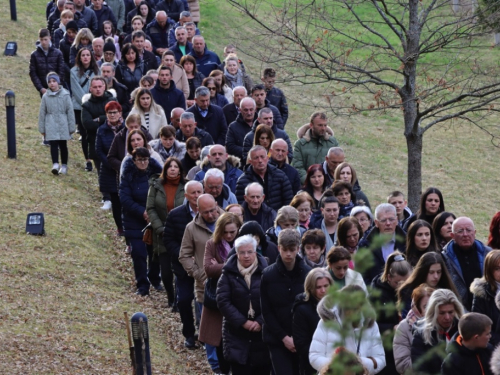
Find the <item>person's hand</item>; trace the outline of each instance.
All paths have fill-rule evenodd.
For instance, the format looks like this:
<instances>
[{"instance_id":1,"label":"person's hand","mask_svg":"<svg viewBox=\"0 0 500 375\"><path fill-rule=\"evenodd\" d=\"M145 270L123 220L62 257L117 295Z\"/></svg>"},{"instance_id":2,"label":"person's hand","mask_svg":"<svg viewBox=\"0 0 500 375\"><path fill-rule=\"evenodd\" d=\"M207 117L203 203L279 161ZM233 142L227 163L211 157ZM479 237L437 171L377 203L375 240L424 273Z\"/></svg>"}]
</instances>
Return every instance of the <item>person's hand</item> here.
<instances>
[{"instance_id":1,"label":"person's hand","mask_svg":"<svg viewBox=\"0 0 500 375\"><path fill-rule=\"evenodd\" d=\"M254 323L254 326L252 331L255 332L260 332L261 330L261 325L256 321L252 322Z\"/></svg>"},{"instance_id":2,"label":"person's hand","mask_svg":"<svg viewBox=\"0 0 500 375\"><path fill-rule=\"evenodd\" d=\"M42 95L46 93L47 89L43 88L39 91L43 94Z\"/></svg>"},{"instance_id":3,"label":"person's hand","mask_svg":"<svg viewBox=\"0 0 500 375\"><path fill-rule=\"evenodd\" d=\"M289 336L285 336L282 341L287 349L293 353L297 352L296 351L293 340L293 338Z\"/></svg>"},{"instance_id":4,"label":"person's hand","mask_svg":"<svg viewBox=\"0 0 500 375\"><path fill-rule=\"evenodd\" d=\"M187 100L187 106L190 107L194 105L195 101L193 100Z\"/></svg>"},{"instance_id":5,"label":"person's hand","mask_svg":"<svg viewBox=\"0 0 500 375\"><path fill-rule=\"evenodd\" d=\"M149 217L146 210L145 212L144 210L143 216L144 220L148 222L149 224Z\"/></svg>"},{"instance_id":6,"label":"person's hand","mask_svg":"<svg viewBox=\"0 0 500 375\"><path fill-rule=\"evenodd\" d=\"M211 264L214 265L218 264L217 260L213 258L211 260Z\"/></svg>"},{"instance_id":7,"label":"person's hand","mask_svg":"<svg viewBox=\"0 0 500 375\"><path fill-rule=\"evenodd\" d=\"M243 324L243 326L242 327L247 330L250 331L252 331L253 323L252 321L248 320Z\"/></svg>"}]
</instances>

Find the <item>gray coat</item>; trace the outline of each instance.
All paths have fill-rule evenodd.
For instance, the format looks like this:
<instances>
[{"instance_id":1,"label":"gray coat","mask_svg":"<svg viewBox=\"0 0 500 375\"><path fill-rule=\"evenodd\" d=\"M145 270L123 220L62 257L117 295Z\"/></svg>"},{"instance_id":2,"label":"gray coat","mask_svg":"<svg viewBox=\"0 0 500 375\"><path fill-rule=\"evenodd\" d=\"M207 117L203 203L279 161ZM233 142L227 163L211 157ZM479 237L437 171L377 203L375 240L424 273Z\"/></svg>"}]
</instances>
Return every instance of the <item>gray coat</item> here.
<instances>
[{"instance_id":1,"label":"gray coat","mask_svg":"<svg viewBox=\"0 0 500 375\"><path fill-rule=\"evenodd\" d=\"M71 139L71 134L75 132L76 128L76 124L72 102L69 92L65 88L60 88L56 93L49 90L43 95L40 107L38 124L40 133L45 134L45 138L47 141L58 140L67 140Z\"/></svg>"}]
</instances>

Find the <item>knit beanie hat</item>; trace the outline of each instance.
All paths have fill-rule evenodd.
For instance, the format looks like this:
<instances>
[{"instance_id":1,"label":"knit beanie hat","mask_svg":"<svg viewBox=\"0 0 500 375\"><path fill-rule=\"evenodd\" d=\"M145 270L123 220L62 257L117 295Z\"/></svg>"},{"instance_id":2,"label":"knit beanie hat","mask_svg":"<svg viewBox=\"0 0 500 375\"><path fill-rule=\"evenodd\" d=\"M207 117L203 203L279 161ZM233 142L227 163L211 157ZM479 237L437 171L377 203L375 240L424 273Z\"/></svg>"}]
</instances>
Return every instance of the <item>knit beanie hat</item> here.
<instances>
[{"instance_id":1,"label":"knit beanie hat","mask_svg":"<svg viewBox=\"0 0 500 375\"><path fill-rule=\"evenodd\" d=\"M77 23L73 20L69 21L66 25L66 30L72 29L73 30L77 32L78 31L78 27Z\"/></svg>"},{"instance_id":2,"label":"knit beanie hat","mask_svg":"<svg viewBox=\"0 0 500 375\"><path fill-rule=\"evenodd\" d=\"M104 45L103 50L103 52L112 52L116 54L116 48L114 43L110 42L106 42Z\"/></svg>"},{"instance_id":3,"label":"knit beanie hat","mask_svg":"<svg viewBox=\"0 0 500 375\"><path fill-rule=\"evenodd\" d=\"M49 83L50 78L51 79L54 79L59 85L60 83L60 79L58 75L56 73L52 72L48 74L46 78L47 83Z\"/></svg>"}]
</instances>

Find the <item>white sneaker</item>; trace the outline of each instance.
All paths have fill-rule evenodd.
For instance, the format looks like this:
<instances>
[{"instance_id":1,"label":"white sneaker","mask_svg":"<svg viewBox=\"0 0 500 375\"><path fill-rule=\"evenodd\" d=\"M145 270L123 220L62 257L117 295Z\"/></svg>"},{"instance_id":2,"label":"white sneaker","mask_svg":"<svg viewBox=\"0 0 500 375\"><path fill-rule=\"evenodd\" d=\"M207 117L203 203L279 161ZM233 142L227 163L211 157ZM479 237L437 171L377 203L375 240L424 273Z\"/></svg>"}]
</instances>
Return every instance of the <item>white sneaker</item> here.
<instances>
[{"instance_id":1,"label":"white sneaker","mask_svg":"<svg viewBox=\"0 0 500 375\"><path fill-rule=\"evenodd\" d=\"M67 173L67 165L63 164L59 171L59 175L60 174L66 175Z\"/></svg>"},{"instance_id":2,"label":"white sneaker","mask_svg":"<svg viewBox=\"0 0 500 375\"><path fill-rule=\"evenodd\" d=\"M107 200L106 200L101 208L101 209L106 210L112 209L111 208L112 206L111 201Z\"/></svg>"},{"instance_id":3,"label":"white sneaker","mask_svg":"<svg viewBox=\"0 0 500 375\"><path fill-rule=\"evenodd\" d=\"M58 163L54 163L52 169L52 174L57 175L59 174L59 165Z\"/></svg>"}]
</instances>

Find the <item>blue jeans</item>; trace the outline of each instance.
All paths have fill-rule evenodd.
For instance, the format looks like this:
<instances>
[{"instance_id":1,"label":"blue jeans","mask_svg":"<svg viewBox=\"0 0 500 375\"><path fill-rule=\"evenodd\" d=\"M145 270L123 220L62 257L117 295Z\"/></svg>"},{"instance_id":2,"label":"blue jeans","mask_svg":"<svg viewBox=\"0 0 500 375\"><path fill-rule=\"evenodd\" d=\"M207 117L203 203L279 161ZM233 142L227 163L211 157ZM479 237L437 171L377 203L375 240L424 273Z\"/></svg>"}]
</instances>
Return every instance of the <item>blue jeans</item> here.
<instances>
[{"instance_id":1,"label":"blue jeans","mask_svg":"<svg viewBox=\"0 0 500 375\"><path fill-rule=\"evenodd\" d=\"M205 346L207 358L208 362L211 367L212 371L213 370L219 369L219 364L216 351L216 347L205 343ZM198 302L196 302L197 312L199 311L200 317L203 309L203 304Z\"/></svg>"}]
</instances>

